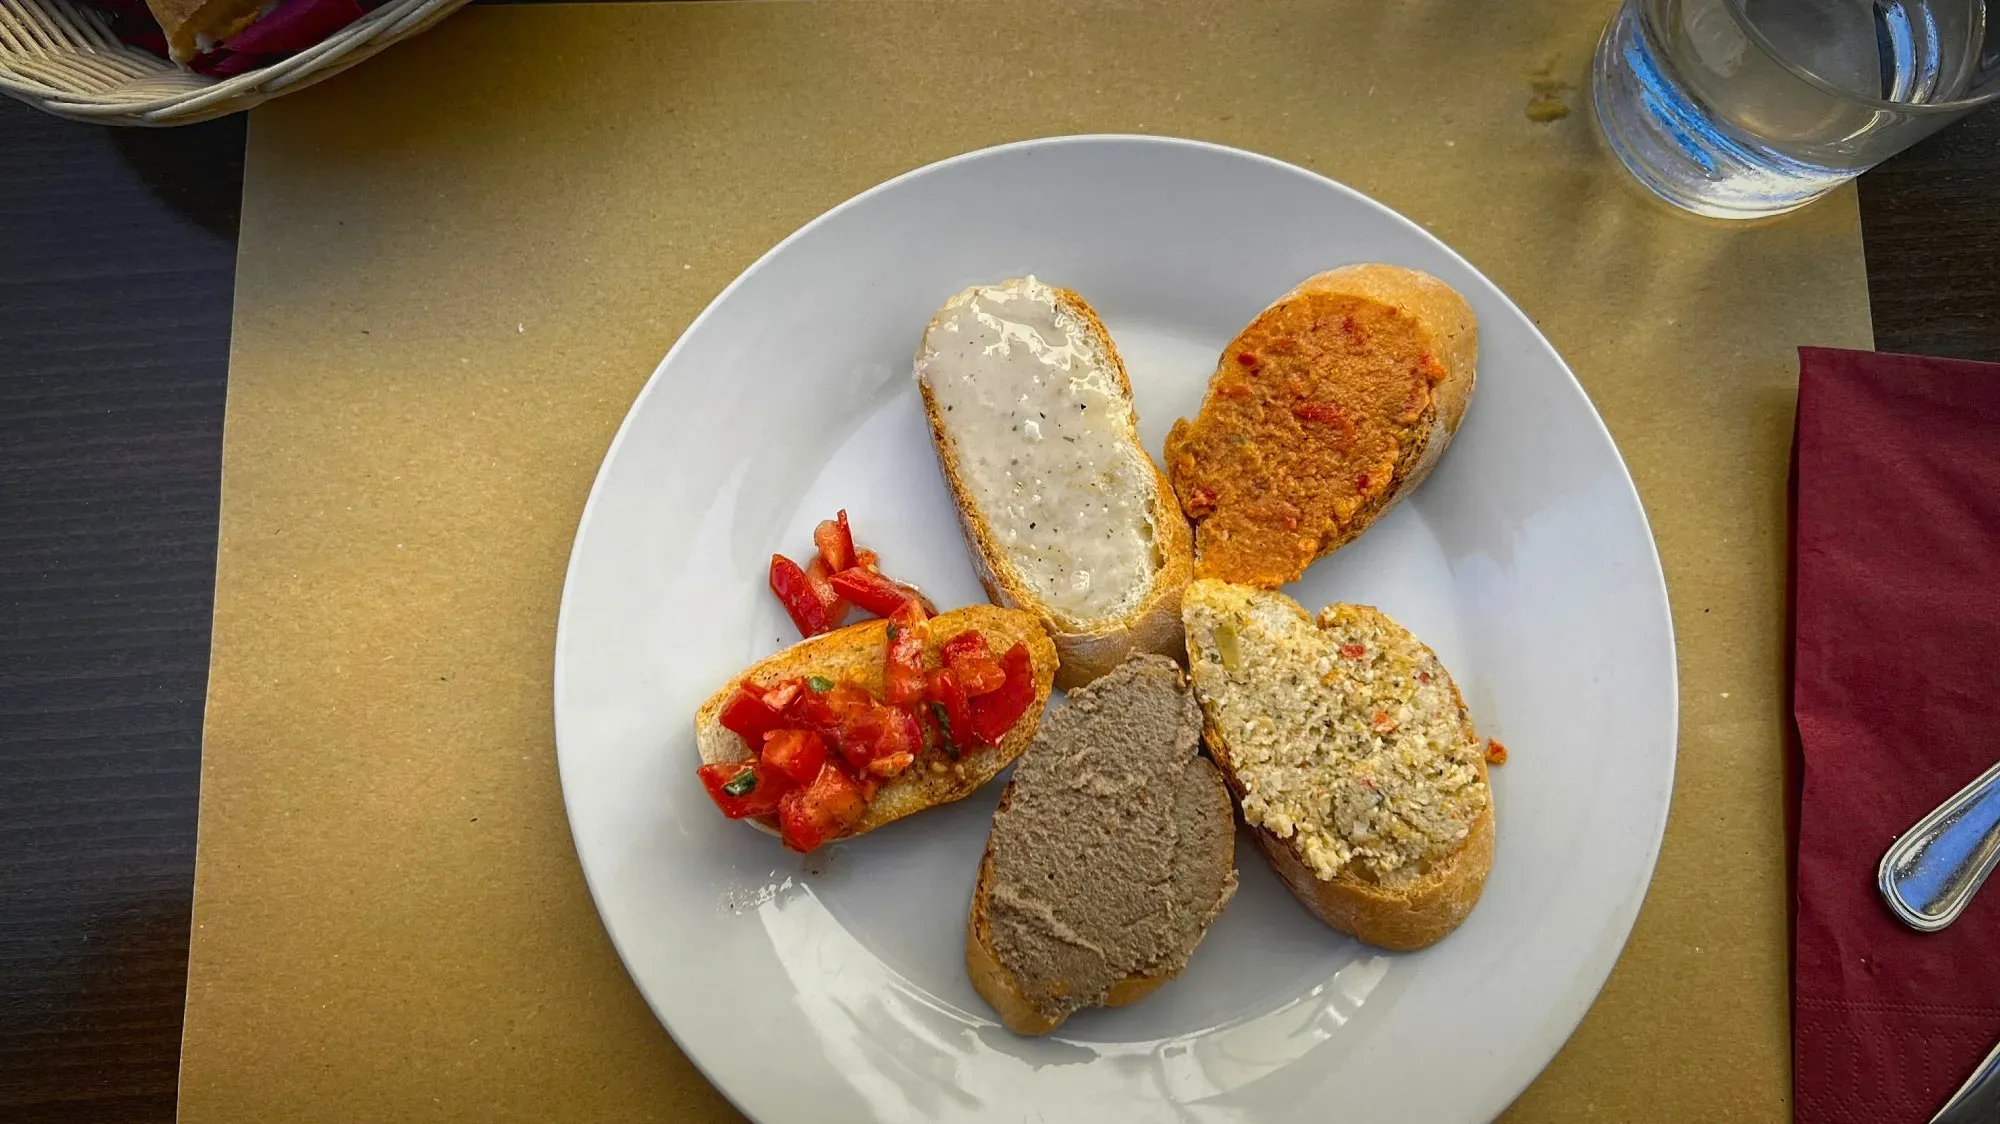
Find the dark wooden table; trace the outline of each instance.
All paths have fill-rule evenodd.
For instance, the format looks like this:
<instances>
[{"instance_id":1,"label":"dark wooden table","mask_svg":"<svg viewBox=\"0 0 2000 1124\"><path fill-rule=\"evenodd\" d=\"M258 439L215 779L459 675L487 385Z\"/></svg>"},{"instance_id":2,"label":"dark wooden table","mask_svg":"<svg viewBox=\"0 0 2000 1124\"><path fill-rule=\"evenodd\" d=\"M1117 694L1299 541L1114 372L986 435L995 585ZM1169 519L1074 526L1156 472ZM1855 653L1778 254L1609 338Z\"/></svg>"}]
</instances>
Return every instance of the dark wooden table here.
<instances>
[{"instance_id":1,"label":"dark wooden table","mask_svg":"<svg viewBox=\"0 0 2000 1124\"><path fill-rule=\"evenodd\" d=\"M106 130L59 121L0 98L0 654L0 1120L149 1122L173 1119L190 913L201 731L213 582L220 453L244 131L242 117L170 131ZM1876 338L1880 348L2000 361L2000 112L1987 111L1863 177L1861 197Z\"/></svg>"}]
</instances>

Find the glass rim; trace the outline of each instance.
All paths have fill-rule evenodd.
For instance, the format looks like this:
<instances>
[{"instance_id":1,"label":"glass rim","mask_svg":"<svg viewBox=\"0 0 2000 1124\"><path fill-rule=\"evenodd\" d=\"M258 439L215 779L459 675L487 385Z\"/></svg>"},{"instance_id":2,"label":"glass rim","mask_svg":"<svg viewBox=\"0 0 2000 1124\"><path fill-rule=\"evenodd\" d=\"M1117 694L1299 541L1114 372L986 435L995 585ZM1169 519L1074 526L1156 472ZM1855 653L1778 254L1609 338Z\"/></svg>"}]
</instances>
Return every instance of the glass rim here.
<instances>
[{"instance_id":1,"label":"glass rim","mask_svg":"<svg viewBox=\"0 0 2000 1124\"><path fill-rule=\"evenodd\" d=\"M2000 99L2000 74L1986 83L1991 87L1983 92L1950 101L1934 102L1901 102L1860 94L1836 85L1793 63L1749 20L1744 10L1744 0L1725 0L1725 7L1742 32L1772 59L1790 73L1827 93L1866 108L1921 116L1968 111Z\"/></svg>"}]
</instances>

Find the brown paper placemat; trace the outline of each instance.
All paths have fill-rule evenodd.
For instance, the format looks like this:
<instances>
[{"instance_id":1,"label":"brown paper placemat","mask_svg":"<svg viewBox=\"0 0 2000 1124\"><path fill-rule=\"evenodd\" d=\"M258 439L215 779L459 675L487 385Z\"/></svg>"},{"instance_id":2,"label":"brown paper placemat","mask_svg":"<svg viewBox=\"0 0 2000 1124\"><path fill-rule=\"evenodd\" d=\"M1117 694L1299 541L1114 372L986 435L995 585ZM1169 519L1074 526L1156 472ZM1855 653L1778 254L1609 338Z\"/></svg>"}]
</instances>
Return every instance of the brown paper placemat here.
<instances>
[{"instance_id":1,"label":"brown paper placemat","mask_svg":"<svg viewBox=\"0 0 2000 1124\"><path fill-rule=\"evenodd\" d=\"M550 711L553 633L566 553L598 461L631 399L686 322L737 272L797 225L858 190L939 157L1009 139L1077 131L1160 131L1245 146L1328 173L1399 208L1463 252L1534 316L1585 382L1636 475L1667 566L1681 651L1682 738L1673 818L1649 899L1620 965L1574 1039L1512 1112L1512 1120L1775 1120L1787 1104L1786 933L1780 766L1784 484L1798 343L1869 346L1860 232L1851 190L1774 225L1726 226L1688 219L1644 199L1600 151L1579 86L1609 2L1537 0L1503 4L1085 3L782 3L476 8L352 73L254 112L245 185L181 1104L186 1121L724 1120L733 1114L659 1029L614 957L584 890L557 789Z\"/></svg>"}]
</instances>

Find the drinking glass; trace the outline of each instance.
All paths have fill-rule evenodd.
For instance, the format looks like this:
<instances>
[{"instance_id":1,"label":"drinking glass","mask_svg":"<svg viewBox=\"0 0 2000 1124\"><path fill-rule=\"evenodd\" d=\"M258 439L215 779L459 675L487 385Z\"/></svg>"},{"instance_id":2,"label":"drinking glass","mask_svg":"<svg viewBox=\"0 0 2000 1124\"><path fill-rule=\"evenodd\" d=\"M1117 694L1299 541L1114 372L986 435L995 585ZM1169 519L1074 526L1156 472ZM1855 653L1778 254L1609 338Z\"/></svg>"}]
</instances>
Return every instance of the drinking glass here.
<instances>
[{"instance_id":1,"label":"drinking glass","mask_svg":"<svg viewBox=\"0 0 2000 1124\"><path fill-rule=\"evenodd\" d=\"M1636 178L1659 196L1690 211L1722 218L1756 218L1800 207L2000 94L2000 0L1943 0L1627 0L1604 34L1593 63L1593 103L1608 145Z\"/></svg>"}]
</instances>

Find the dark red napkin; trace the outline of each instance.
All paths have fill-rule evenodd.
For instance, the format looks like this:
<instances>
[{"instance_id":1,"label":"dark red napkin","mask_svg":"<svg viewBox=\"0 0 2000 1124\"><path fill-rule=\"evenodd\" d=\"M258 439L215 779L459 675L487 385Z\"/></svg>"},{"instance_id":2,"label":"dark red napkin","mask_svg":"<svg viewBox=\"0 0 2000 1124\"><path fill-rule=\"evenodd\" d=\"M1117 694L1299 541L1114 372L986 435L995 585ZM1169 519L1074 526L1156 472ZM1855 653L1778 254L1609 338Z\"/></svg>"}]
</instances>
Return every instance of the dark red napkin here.
<instances>
[{"instance_id":1,"label":"dark red napkin","mask_svg":"<svg viewBox=\"0 0 2000 1124\"><path fill-rule=\"evenodd\" d=\"M1802 350L1795 463L1794 708L1798 734L1794 991L1795 1118L1798 1124L1919 1124L1928 1120L2000 1038L2000 884L1989 884L1951 928L1931 935L1908 930L1887 910L1875 888L1877 863L1896 836L2000 759L2000 365L1809 348Z\"/></svg>"}]
</instances>

